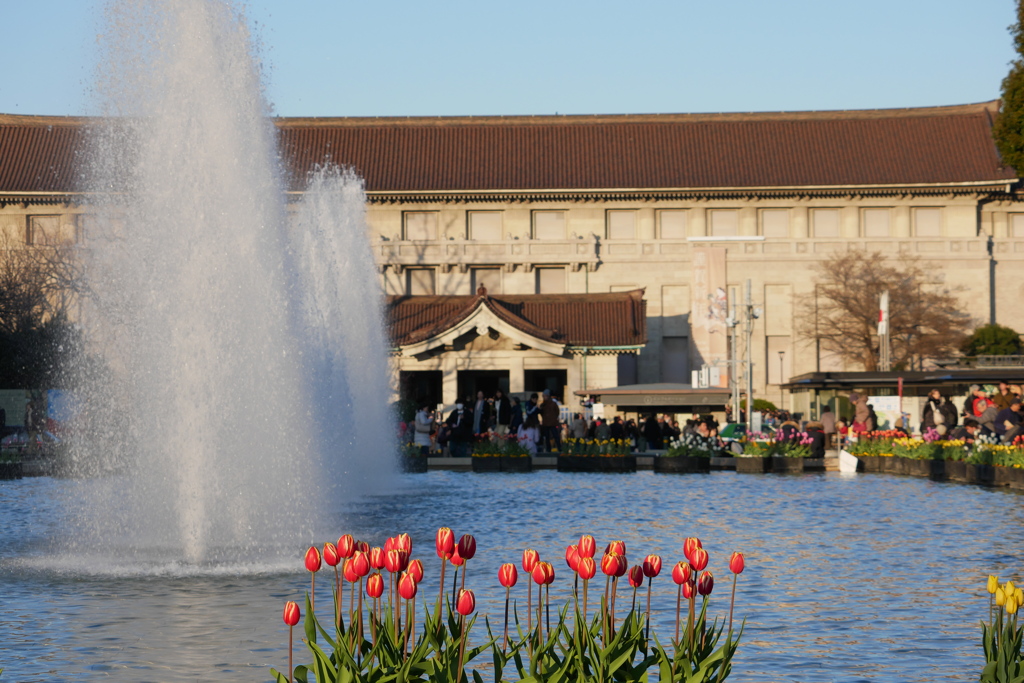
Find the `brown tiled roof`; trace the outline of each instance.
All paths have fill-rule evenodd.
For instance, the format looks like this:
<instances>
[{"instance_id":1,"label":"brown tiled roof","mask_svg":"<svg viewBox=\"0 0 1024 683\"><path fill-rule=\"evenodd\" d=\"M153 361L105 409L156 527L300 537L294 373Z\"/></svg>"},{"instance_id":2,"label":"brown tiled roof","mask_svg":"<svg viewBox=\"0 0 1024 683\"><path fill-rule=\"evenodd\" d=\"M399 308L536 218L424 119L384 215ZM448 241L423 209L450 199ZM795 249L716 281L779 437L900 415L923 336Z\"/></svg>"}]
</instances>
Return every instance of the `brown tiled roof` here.
<instances>
[{"instance_id":1,"label":"brown tiled roof","mask_svg":"<svg viewBox=\"0 0 1024 683\"><path fill-rule=\"evenodd\" d=\"M389 118L278 118L283 157L293 179L292 189L301 190L307 173L326 159L356 168L371 193L511 192L561 190L765 188L935 185L1011 181L1016 175L1001 164L991 137L991 121L999 103L909 109L783 113L587 116ZM84 119L0 115L0 192L72 192L76 188Z\"/></svg>"},{"instance_id":2,"label":"brown tiled roof","mask_svg":"<svg viewBox=\"0 0 1024 683\"><path fill-rule=\"evenodd\" d=\"M474 296L390 296L387 301L386 318L393 344L403 346L420 342L442 333L468 317L480 306L486 306L506 323L530 335L546 341L573 346L633 346L646 344L646 303L643 299L643 289L626 292L585 294L504 295L482 297Z\"/></svg>"}]
</instances>

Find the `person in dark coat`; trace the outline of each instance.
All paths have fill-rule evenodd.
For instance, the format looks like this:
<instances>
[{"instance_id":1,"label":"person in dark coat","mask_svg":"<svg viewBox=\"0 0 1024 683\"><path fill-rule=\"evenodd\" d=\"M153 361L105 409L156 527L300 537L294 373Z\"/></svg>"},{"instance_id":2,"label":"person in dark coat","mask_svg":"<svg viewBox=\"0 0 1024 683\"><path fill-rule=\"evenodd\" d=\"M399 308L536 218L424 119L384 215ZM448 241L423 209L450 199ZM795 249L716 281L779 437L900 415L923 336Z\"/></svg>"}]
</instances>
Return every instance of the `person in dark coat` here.
<instances>
[{"instance_id":1,"label":"person in dark coat","mask_svg":"<svg viewBox=\"0 0 1024 683\"><path fill-rule=\"evenodd\" d=\"M625 426L620 416L616 416L610 426L610 430L611 438L617 440L622 440L627 438Z\"/></svg>"},{"instance_id":2,"label":"person in dark coat","mask_svg":"<svg viewBox=\"0 0 1024 683\"><path fill-rule=\"evenodd\" d=\"M957 427L958 417L956 408L948 398L942 396L938 389L933 389L930 393L922 413L921 434L933 428L941 437L951 432Z\"/></svg>"},{"instance_id":3,"label":"person in dark coat","mask_svg":"<svg viewBox=\"0 0 1024 683\"><path fill-rule=\"evenodd\" d=\"M508 433L514 435L518 434L518 429L523 423L524 417L521 403L517 397L513 397L510 402L510 419L508 429Z\"/></svg>"},{"instance_id":4,"label":"person in dark coat","mask_svg":"<svg viewBox=\"0 0 1024 683\"><path fill-rule=\"evenodd\" d=\"M644 424L643 431L643 435L647 442L647 450L662 450L663 446L661 426L653 414L647 418Z\"/></svg>"},{"instance_id":5,"label":"person in dark coat","mask_svg":"<svg viewBox=\"0 0 1024 683\"><path fill-rule=\"evenodd\" d=\"M492 414L495 430L498 435L503 436L513 433L510 427L512 417L511 404L507 396L498 388L493 399Z\"/></svg>"},{"instance_id":6,"label":"person in dark coat","mask_svg":"<svg viewBox=\"0 0 1024 683\"><path fill-rule=\"evenodd\" d=\"M446 420L446 424L450 427L449 447L453 457L466 457L470 456L469 449L474 437L473 426L473 411L463 403L458 403Z\"/></svg>"},{"instance_id":7,"label":"person in dark coat","mask_svg":"<svg viewBox=\"0 0 1024 683\"><path fill-rule=\"evenodd\" d=\"M818 422L809 422L806 427L806 434L811 439L810 450L810 458L824 458L826 449L826 436L824 432L822 423Z\"/></svg>"}]
</instances>

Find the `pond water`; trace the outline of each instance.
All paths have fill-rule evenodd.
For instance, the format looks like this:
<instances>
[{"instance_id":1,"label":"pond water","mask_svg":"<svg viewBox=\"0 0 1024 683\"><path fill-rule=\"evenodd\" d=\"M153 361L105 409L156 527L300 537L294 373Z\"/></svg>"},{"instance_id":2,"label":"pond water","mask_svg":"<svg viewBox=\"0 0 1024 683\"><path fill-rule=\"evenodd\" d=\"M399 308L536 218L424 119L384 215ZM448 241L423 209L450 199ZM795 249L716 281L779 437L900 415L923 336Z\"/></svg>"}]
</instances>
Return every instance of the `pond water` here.
<instances>
[{"instance_id":1,"label":"pond water","mask_svg":"<svg viewBox=\"0 0 1024 683\"><path fill-rule=\"evenodd\" d=\"M519 475L434 471L397 477L390 495L344 502L326 512L339 529L377 545L394 532L409 531L428 572L420 595L432 601L439 571L432 538L439 525L477 536L478 552L469 567L467 586L477 590L479 611L500 623L502 591L495 576L501 562L519 561L523 547L534 547L556 567L553 597L567 597L571 586L563 549L584 533L594 533L601 548L608 540L624 539L632 564L650 552L663 554L666 570L654 583L655 629L668 635L674 624L674 588L667 570L682 557L682 538L695 534L704 541L717 582L710 613L727 613L730 578L726 560L733 549L745 552L748 564L737 589L737 613L748 620L730 681L973 681L982 667L978 624L987 611L986 575L1018 578L1024 531L1019 493L884 475L811 474L799 476L739 475L731 472L678 476L642 472L631 475L570 474L545 471ZM300 599L309 582L301 561L306 539L297 539L293 571L246 556L233 565L134 567L130 560L82 558L67 554L62 521L85 482L40 478L0 483L0 596L0 664L8 681L99 680L121 681L270 680L269 667L286 665L287 631L279 616L284 600ZM515 590L525 599L522 579Z\"/></svg>"}]
</instances>

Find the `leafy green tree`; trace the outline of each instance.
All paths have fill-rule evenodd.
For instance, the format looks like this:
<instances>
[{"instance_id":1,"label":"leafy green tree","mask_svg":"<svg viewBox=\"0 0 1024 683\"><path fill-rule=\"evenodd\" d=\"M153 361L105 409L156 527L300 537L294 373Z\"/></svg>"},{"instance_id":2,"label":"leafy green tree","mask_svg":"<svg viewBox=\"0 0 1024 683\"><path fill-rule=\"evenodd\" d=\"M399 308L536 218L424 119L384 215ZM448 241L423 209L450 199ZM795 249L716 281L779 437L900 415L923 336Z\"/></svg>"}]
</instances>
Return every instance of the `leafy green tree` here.
<instances>
[{"instance_id":1,"label":"leafy green tree","mask_svg":"<svg viewBox=\"0 0 1024 683\"><path fill-rule=\"evenodd\" d=\"M1013 37L1014 48L1019 56L1013 61L1009 72L1002 82L1002 100L1001 109L993 124L993 136L1004 163L1016 169L1018 174L1024 173L1024 0L1017 0L1017 22L1007 28Z\"/></svg>"},{"instance_id":2,"label":"leafy green tree","mask_svg":"<svg viewBox=\"0 0 1024 683\"><path fill-rule=\"evenodd\" d=\"M1022 351L1022 344L1020 336L1016 331L1010 328L996 324L989 324L978 328L965 340L961 347L961 351L965 356L994 355L1019 355Z\"/></svg>"}]
</instances>

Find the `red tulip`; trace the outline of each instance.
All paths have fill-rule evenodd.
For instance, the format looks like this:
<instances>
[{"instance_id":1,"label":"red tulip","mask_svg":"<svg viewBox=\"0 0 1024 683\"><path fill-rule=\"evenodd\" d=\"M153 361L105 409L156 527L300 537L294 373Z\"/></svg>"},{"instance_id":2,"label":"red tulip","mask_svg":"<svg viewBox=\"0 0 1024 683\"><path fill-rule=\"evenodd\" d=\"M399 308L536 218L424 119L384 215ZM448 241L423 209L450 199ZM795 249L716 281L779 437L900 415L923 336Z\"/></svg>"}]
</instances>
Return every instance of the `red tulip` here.
<instances>
[{"instance_id":1,"label":"red tulip","mask_svg":"<svg viewBox=\"0 0 1024 683\"><path fill-rule=\"evenodd\" d=\"M602 559L601 568L603 573L609 576L621 577L625 574L628 568L628 563L627 558L623 555L615 553L607 553Z\"/></svg>"},{"instance_id":2,"label":"red tulip","mask_svg":"<svg viewBox=\"0 0 1024 683\"><path fill-rule=\"evenodd\" d=\"M365 577L370 571L371 567L368 554L362 551L357 551L353 557L350 560L353 572L360 578Z\"/></svg>"},{"instance_id":3,"label":"red tulip","mask_svg":"<svg viewBox=\"0 0 1024 683\"><path fill-rule=\"evenodd\" d=\"M578 563L580 558L577 546L575 545L571 545L566 548L566 553L565 558L569 568L576 572L578 568Z\"/></svg>"},{"instance_id":4,"label":"red tulip","mask_svg":"<svg viewBox=\"0 0 1024 683\"><path fill-rule=\"evenodd\" d=\"M687 562L681 561L674 566L672 573L673 582L679 585L682 585L689 581L691 576L692 571L690 566Z\"/></svg>"},{"instance_id":5,"label":"red tulip","mask_svg":"<svg viewBox=\"0 0 1024 683\"><path fill-rule=\"evenodd\" d=\"M398 573L406 570L409 562L408 554L405 550L399 549L392 549L385 554L384 561L384 566L387 571L391 573Z\"/></svg>"},{"instance_id":6,"label":"red tulip","mask_svg":"<svg viewBox=\"0 0 1024 683\"><path fill-rule=\"evenodd\" d=\"M467 616L475 610L475 597L472 590L465 589L460 591L456 605L456 611L463 616Z\"/></svg>"},{"instance_id":7,"label":"red tulip","mask_svg":"<svg viewBox=\"0 0 1024 683\"><path fill-rule=\"evenodd\" d=\"M699 538L693 537L687 537L684 542L683 549L684 555L689 562L692 558L692 553L694 549L703 547Z\"/></svg>"},{"instance_id":8,"label":"red tulip","mask_svg":"<svg viewBox=\"0 0 1024 683\"><path fill-rule=\"evenodd\" d=\"M444 527L437 530L435 542L437 554L439 558L450 558L454 550L455 546L454 533L450 528Z\"/></svg>"},{"instance_id":9,"label":"red tulip","mask_svg":"<svg viewBox=\"0 0 1024 683\"><path fill-rule=\"evenodd\" d=\"M577 570L581 579L590 580L596 575L596 563L592 557L581 557L578 564Z\"/></svg>"},{"instance_id":10,"label":"red tulip","mask_svg":"<svg viewBox=\"0 0 1024 683\"><path fill-rule=\"evenodd\" d=\"M660 556L651 553L650 555L646 556L642 566L644 575L648 577L655 577L659 575L662 568L662 560Z\"/></svg>"},{"instance_id":11,"label":"red tulip","mask_svg":"<svg viewBox=\"0 0 1024 683\"><path fill-rule=\"evenodd\" d=\"M414 578L409 572L404 572L399 579L398 588L400 596L406 600L411 600L415 598L417 591L417 583Z\"/></svg>"},{"instance_id":12,"label":"red tulip","mask_svg":"<svg viewBox=\"0 0 1024 683\"><path fill-rule=\"evenodd\" d=\"M360 577L358 573L355 572L353 558L350 558L345 560L343 567L343 578L350 583L354 583L358 581Z\"/></svg>"},{"instance_id":13,"label":"red tulip","mask_svg":"<svg viewBox=\"0 0 1024 683\"><path fill-rule=\"evenodd\" d=\"M337 544L337 547L340 557L344 559L351 558L355 551L355 541L351 534L345 534L340 537Z\"/></svg>"},{"instance_id":14,"label":"red tulip","mask_svg":"<svg viewBox=\"0 0 1024 683\"><path fill-rule=\"evenodd\" d=\"M458 554L465 560L473 559L476 549L476 543L475 539L472 535L464 534L459 540L457 546Z\"/></svg>"},{"instance_id":15,"label":"red tulip","mask_svg":"<svg viewBox=\"0 0 1024 683\"><path fill-rule=\"evenodd\" d=\"M294 626L299 622L301 615L299 607L297 603L293 601L289 601L285 603L283 614L284 623L290 626Z\"/></svg>"},{"instance_id":16,"label":"red tulip","mask_svg":"<svg viewBox=\"0 0 1024 683\"><path fill-rule=\"evenodd\" d=\"M619 541L613 541L609 543L605 551L606 554L613 553L621 555L626 555L626 549L624 541Z\"/></svg>"},{"instance_id":17,"label":"red tulip","mask_svg":"<svg viewBox=\"0 0 1024 683\"><path fill-rule=\"evenodd\" d=\"M522 564L523 570L527 572L532 572L535 566L539 561L539 553L533 549L527 549L523 551Z\"/></svg>"},{"instance_id":18,"label":"red tulip","mask_svg":"<svg viewBox=\"0 0 1024 683\"><path fill-rule=\"evenodd\" d=\"M364 541L356 541L355 546L356 551L364 552L365 553L369 553L370 547L368 543Z\"/></svg>"},{"instance_id":19,"label":"red tulip","mask_svg":"<svg viewBox=\"0 0 1024 683\"><path fill-rule=\"evenodd\" d=\"M412 543L410 535L407 533L400 533L395 538L395 548L403 550L410 554L412 549Z\"/></svg>"},{"instance_id":20,"label":"red tulip","mask_svg":"<svg viewBox=\"0 0 1024 683\"><path fill-rule=\"evenodd\" d=\"M311 546L307 551L305 555L305 566L308 572L317 572L321 567L321 556L319 551L315 546Z\"/></svg>"},{"instance_id":21,"label":"red tulip","mask_svg":"<svg viewBox=\"0 0 1024 683\"><path fill-rule=\"evenodd\" d=\"M690 561L691 567L696 571L701 571L707 566L709 557L707 551L700 547L693 549Z\"/></svg>"},{"instance_id":22,"label":"red tulip","mask_svg":"<svg viewBox=\"0 0 1024 683\"><path fill-rule=\"evenodd\" d=\"M458 545L454 550L449 559L450 562L455 566L461 566L465 563L465 559L461 556Z\"/></svg>"},{"instance_id":23,"label":"red tulip","mask_svg":"<svg viewBox=\"0 0 1024 683\"><path fill-rule=\"evenodd\" d=\"M395 544L396 540L395 537L388 537L385 542L383 549L385 554L391 550L395 548Z\"/></svg>"},{"instance_id":24,"label":"red tulip","mask_svg":"<svg viewBox=\"0 0 1024 683\"><path fill-rule=\"evenodd\" d=\"M745 567L745 560L743 554L735 551L730 557L729 564L730 571L736 574L742 573Z\"/></svg>"},{"instance_id":25,"label":"red tulip","mask_svg":"<svg viewBox=\"0 0 1024 683\"><path fill-rule=\"evenodd\" d=\"M642 566L636 565L629 569L628 574L628 580L631 587L637 588L642 586L644 577L644 572Z\"/></svg>"},{"instance_id":26,"label":"red tulip","mask_svg":"<svg viewBox=\"0 0 1024 683\"><path fill-rule=\"evenodd\" d=\"M552 583L555 575L554 570L551 564L547 562L538 562L534 567L532 573L532 577L535 583L539 585L543 585Z\"/></svg>"},{"instance_id":27,"label":"red tulip","mask_svg":"<svg viewBox=\"0 0 1024 683\"><path fill-rule=\"evenodd\" d=\"M369 557L369 562L371 567L378 570L385 567L385 554L383 549L379 547L374 547L370 550Z\"/></svg>"},{"instance_id":28,"label":"red tulip","mask_svg":"<svg viewBox=\"0 0 1024 683\"><path fill-rule=\"evenodd\" d=\"M366 587L367 596L374 598L380 598L384 589L384 581L382 575L376 572L367 576Z\"/></svg>"},{"instance_id":29,"label":"red tulip","mask_svg":"<svg viewBox=\"0 0 1024 683\"><path fill-rule=\"evenodd\" d=\"M704 571L701 575L697 585L697 590L700 595L705 596L709 595L712 591L714 584L714 577L710 571Z\"/></svg>"},{"instance_id":30,"label":"red tulip","mask_svg":"<svg viewBox=\"0 0 1024 683\"><path fill-rule=\"evenodd\" d=\"M498 577L500 583L503 587L510 588L516 585L518 578L518 573L516 567L513 563L505 563L499 568Z\"/></svg>"},{"instance_id":31,"label":"red tulip","mask_svg":"<svg viewBox=\"0 0 1024 683\"><path fill-rule=\"evenodd\" d=\"M578 552L580 557L594 557L596 550L596 542L593 536L588 534L581 537L577 545Z\"/></svg>"},{"instance_id":32,"label":"red tulip","mask_svg":"<svg viewBox=\"0 0 1024 683\"><path fill-rule=\"evenodd\" d=\"M418 583L422 581L424 573L423 563L418 558L408 563L407 572L413 576L414 580Z\"/></svg>"},{"instance_id":33,"label":"red tulip","mask_svg":"<svg viewBox=\"0 0 1024 683\"><path fill-rule=\"evenodd\" d=\"M682 595L685 599L689 599L694 597L696 593L696 587L694 581L691 579L682 584Z\"/></svg>"},{"instance_id":34,"label":"red tulip","mask_svg":"<svg viewBox=\"0 0 1024 683\"><path fill-rule=\"evenodd\" d=\"M332 567L337 566L342 559L338 553L337 547L332 542L326 542L323 549L322 556L325 563Z\"/></svg>"}]
</instances>

